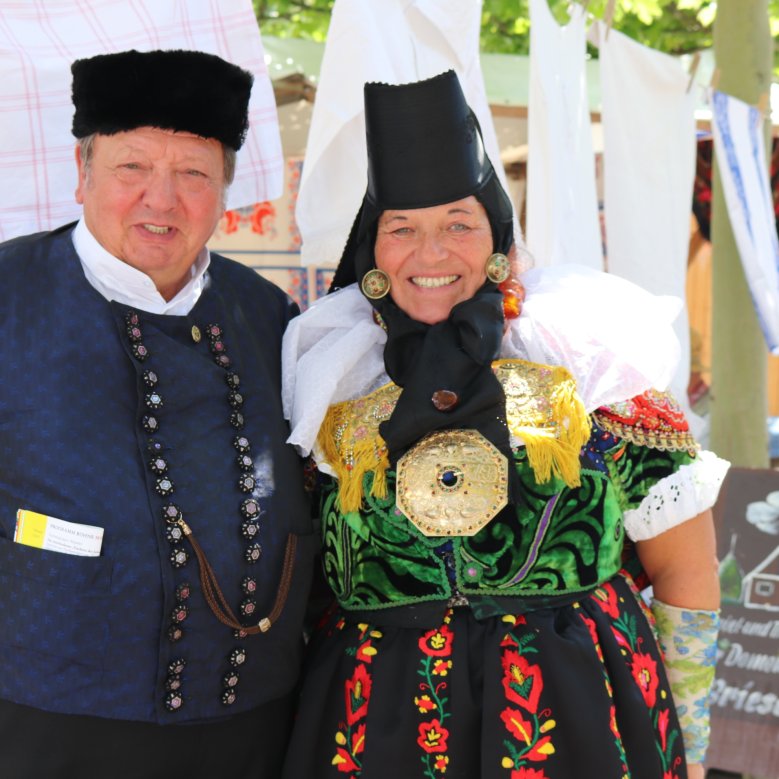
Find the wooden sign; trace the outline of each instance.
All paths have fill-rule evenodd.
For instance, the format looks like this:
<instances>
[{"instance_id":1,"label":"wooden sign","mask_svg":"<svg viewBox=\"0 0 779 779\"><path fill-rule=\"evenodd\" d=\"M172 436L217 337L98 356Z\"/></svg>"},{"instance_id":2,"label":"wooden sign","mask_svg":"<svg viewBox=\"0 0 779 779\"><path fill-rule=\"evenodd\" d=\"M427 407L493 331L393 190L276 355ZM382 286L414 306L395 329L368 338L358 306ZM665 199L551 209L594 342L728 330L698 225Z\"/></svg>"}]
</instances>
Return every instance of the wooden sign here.
<instances>
[{"instance_id":1,"label":"wooden sign","mask_svg":"<svg viewBox=\"0 0 779 779\"><path fill-rule=\"evenodd\" d=\"M712 738L706 762L709 767L768 777L779 776L779 471L733 468L728 474L714 512L717 526L720 581L722 592L722 612L716 675L712 691Z\"/></svg>"}]
</instances>

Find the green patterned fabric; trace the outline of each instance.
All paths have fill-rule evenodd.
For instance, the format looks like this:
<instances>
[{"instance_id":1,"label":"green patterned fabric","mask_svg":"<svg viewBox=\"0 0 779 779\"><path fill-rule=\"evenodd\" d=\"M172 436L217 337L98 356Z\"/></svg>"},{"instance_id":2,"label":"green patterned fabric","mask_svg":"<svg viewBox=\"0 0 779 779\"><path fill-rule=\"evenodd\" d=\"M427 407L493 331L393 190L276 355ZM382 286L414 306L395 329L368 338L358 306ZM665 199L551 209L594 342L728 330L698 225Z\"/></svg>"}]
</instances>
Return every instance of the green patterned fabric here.
<instances>
[{"instance_id":1,"label":"green patterned fabric","mask_svg":"<svg viewBox=\"0 0 779 779\"><path fill-rule=\"evenodd\" d=\"M445 600L457 595L466 596L473 606L481 599L544 598L588 591L610 578L620 569L624 538L622 515L625 509L637 506L650 487L692 459L688 454L665 452L623 442L595 427L590 442L582 451L581 487L569 488L559 479L537 484L522 447L515 453L514 462L522 487L522 505L507 507L476 535L448 540L423 536L394 505L395 473L387 472L388 496L384 501L370 496L372 473L366 474L363 486L364 502L361 511L344 514L338 508L336 481L327 478L322 488L323 555L325 575L343 608L353 610L370 610Z\"/></svg>"},{"instance_id":2,"label":"green patterned fabric","mask_svg":"<svg viewBox=\"0 0 779 779\"><path fill-rule=\"evenodd\" d=\"M693 462L695 458L686 451L667 451L655 449L631 443L624 442L609 450L605 459L622 511L637 508L652 486L663 478L683 465Z\"/></svg>"},{"instance_id":3,"label":"green patterned fabric","mask_svg":"<svg viewBox=\"0 0 779 779\"><path fill-rule=\"evenodd\" d=\"M717 641L719 626L719 611L693 610L674 607L655 599L652 604L652 611L655 617L659 644L665 656L664 662L683 736L688 763L702 763L709 743L710 723L710 693L715 673Z\"/></svg>"}]
</instances>

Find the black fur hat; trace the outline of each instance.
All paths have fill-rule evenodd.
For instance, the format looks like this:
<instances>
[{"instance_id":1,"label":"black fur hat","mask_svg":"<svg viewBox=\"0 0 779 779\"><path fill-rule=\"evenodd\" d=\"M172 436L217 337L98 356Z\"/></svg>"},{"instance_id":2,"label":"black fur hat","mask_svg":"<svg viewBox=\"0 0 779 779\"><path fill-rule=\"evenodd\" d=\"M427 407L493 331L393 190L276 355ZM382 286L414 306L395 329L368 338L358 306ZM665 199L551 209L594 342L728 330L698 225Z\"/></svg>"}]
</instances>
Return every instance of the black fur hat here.
<instances>
[{"instance_id":1,"label":"black fur hat","mask_svg":"<svg viewBox=\"0 0 779 779\"><path fill-rule=\"evenodd\" d=\"M142 52L133 50L111 54L105 54L75 61L72 65L72 97L75 108L72 131L78 139L94 133L109 135L146 126L191 133L207 138L213 138L236 150L241 147L248 129L248 105L253 79L252 74L214 55L196 51L177 50Z\"/></svg>"}]
</instances>

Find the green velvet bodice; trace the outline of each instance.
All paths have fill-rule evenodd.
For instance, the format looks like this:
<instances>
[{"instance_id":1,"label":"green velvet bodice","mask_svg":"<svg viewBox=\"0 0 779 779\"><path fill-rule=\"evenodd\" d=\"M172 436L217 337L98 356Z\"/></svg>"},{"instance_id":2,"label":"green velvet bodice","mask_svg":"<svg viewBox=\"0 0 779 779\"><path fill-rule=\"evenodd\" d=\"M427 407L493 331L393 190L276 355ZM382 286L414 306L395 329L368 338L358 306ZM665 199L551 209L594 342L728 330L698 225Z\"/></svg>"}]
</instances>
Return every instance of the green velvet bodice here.
<instances>
[{"instance_id":1,"label":"green velvet bodice","mask_svg":"<svg viewBox=\"0 0 779 779\"><path fill-rule=\"evenodd\" d=\"M372 610L455 599L477 606L483 599L495 603L521 600L543 604L552 598L586 592L611 578L621 568L624 543L623 512L638 506L653 485L693 459L695 455L685 450L667 451L624 439L604 430L595 414L590 439L580 452L581 484L572 488L555 475L539 485L523 446L514 451L514 464L522 486L522 503L506 507L473 537L426 537L395 507L395 473L386 470L387 494L383 499L372 495L373 472L363 475L363 505L358 511L341 511L337 479L325 478L321 491L324 573L341 606L347 610Z\"/></svg>"}]
</instances>

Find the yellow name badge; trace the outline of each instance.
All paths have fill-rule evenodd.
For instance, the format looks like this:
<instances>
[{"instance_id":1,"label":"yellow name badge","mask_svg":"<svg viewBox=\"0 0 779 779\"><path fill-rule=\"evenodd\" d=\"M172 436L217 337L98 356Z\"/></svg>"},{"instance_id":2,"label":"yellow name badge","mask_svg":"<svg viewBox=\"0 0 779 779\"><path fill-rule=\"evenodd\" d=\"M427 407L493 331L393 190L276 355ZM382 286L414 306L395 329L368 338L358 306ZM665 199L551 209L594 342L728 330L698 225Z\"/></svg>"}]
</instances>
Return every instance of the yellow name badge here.
<instances>
[{"instance_id":1,"label":"yellow name badge","mask_svg":"<svg viewBox=\"0 0 779 779\"><path fill-rule=\"evenodd\" d=\"M32 511L19 509L17 513L14 542L41 549L79 556L99 556L101 550L104 528L69 522Z\"/></svg>"}]
</instances>

